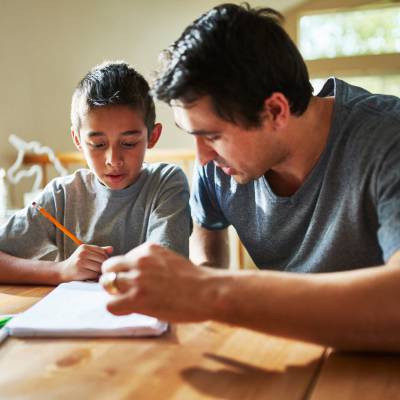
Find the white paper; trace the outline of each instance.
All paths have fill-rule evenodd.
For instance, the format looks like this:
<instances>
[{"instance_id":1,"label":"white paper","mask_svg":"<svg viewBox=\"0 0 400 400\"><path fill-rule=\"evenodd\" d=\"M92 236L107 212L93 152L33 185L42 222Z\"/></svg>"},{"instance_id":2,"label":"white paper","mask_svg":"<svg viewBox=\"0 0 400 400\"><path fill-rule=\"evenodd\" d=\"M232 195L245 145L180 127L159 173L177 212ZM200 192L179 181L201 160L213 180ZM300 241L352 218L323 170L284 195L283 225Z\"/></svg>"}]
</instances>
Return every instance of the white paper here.
<instances>
[{"instance_id":1,"label":"white paper","mask_svg":"<svg viewBox=\"0 0 400 400\"><path fill-rule=\"evenodd\" d=\"M116 316L108 312L105 304L110 300L111 296L103 290L99 284L87 282L68 282L60 285L48 295L26 311L13 318L7 325L10 336L30 337L34 336L41 337L106 337L129 336L158 336L167 330L168 324L155 318L139 314L132 314L124 316Z\"/></svg>"}]
</instances>

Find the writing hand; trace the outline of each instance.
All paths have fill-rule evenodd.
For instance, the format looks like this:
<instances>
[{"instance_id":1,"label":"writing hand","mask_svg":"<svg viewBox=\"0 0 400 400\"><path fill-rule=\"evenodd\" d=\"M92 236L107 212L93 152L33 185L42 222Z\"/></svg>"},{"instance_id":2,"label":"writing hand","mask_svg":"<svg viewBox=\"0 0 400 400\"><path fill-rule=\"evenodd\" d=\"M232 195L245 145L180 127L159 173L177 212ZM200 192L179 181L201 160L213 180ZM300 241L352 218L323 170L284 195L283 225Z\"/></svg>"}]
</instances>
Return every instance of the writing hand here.
<instances>
[{"instance_id":1,"label":"writing hand","mask_svg":"<svg viewBox=\"0 0 400 400\"><path fill-rule=\"evenodd\" d=\"M60 261L61 271L61 281L82 280L90 280L99 278L102 263L109 257L113 250L112 246L108 246L102 247L93 245L81 244L69 258L61 262Z\"/></svg>"}]
</instances>

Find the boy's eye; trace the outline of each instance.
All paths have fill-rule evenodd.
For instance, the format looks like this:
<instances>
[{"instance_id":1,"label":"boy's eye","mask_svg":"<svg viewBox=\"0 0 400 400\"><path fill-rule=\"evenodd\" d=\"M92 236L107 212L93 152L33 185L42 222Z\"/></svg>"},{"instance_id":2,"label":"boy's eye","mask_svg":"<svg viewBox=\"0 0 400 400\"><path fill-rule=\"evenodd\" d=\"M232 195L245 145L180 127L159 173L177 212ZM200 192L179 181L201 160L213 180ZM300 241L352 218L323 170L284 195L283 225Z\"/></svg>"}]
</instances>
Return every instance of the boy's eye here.
<instances>
[{"instance_id":1,"label":"boy's eye","mask_svg":"<svg viewBox=\"0 0 400 400\"><path fill-rule=\"evenodd\" d=\"M105 147L105 143L103 142L97 142L99 143L93 142L88 142L88 145L93 148L97 149Z\"/></svg>"},{"instance_id":2,"label":"boy's eye","mask_svg":"<svg viewBox=\"0 0 400 400\"><path fill-rule=\"evenodd\" d=\"M121 142L121 145L124 147L128 148L132 148L136 146L137 144L137 142Z\"/></svg>"}]
</instances>

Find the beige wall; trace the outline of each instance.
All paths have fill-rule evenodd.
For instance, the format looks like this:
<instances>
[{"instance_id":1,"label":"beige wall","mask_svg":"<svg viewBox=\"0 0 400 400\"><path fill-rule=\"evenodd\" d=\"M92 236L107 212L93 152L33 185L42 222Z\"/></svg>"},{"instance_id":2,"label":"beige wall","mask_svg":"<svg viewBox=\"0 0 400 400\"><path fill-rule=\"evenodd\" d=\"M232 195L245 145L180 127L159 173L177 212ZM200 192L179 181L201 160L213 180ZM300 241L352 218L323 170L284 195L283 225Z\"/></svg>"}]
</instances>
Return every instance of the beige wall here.
<instances>
[{"instance_id":1,"label":"beige wall","mask_svg":"<svg viewBox=\"0 0 400 400\"><path fill-rule=\"evenodd\" d=\"M74 149L69 136L69 115L70 99L74 86L90 67L107 59L123 59L136 66L138 70L148 77L150 72L156 70L158 53L176 39L186 25L203 12L221 2L208 0L70 0L0 0L0 141L0 166L7 166L15 159L15 151L8 141L8 137L12 132L27 140L36 140L58 151L69 151ZM158 118L165 125L164 134L159 144L160 148L192 147L192 139L175 129L169 109L165 105L157 104ZM275 1L277 8L298 2L295 0ZM249 1L253 5L261 5L266 2Z\"/></svg>"}]
</instances>

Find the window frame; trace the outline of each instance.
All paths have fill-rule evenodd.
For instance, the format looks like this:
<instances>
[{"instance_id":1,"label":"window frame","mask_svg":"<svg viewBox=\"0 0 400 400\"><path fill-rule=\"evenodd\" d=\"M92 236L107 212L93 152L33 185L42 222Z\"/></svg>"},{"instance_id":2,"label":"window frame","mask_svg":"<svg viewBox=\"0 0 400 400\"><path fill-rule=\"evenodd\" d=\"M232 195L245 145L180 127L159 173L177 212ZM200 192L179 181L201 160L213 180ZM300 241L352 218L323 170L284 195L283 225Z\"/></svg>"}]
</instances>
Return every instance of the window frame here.
<instances>
[{"instance_id":1,"label":"window frame","mask_svg":"<svg viewBox=\"0 0 400 400\"><path fill-rule=\"evenodd\" d=\"M384 53L386 54L361 55L330 58L323 58L311 60L305 60L311 79L319 79L328 77L334 75L350 77L351 76L370 76L399 74L400 68L400 53ZM286 15L285 28L295 43L299 46L299 41L300 17L307 15L368 9L395 7L399 8L399 2L395 0L382 2L363 0L315 0L308 1L290 11Z\"/></svg>"}]
</instances>

